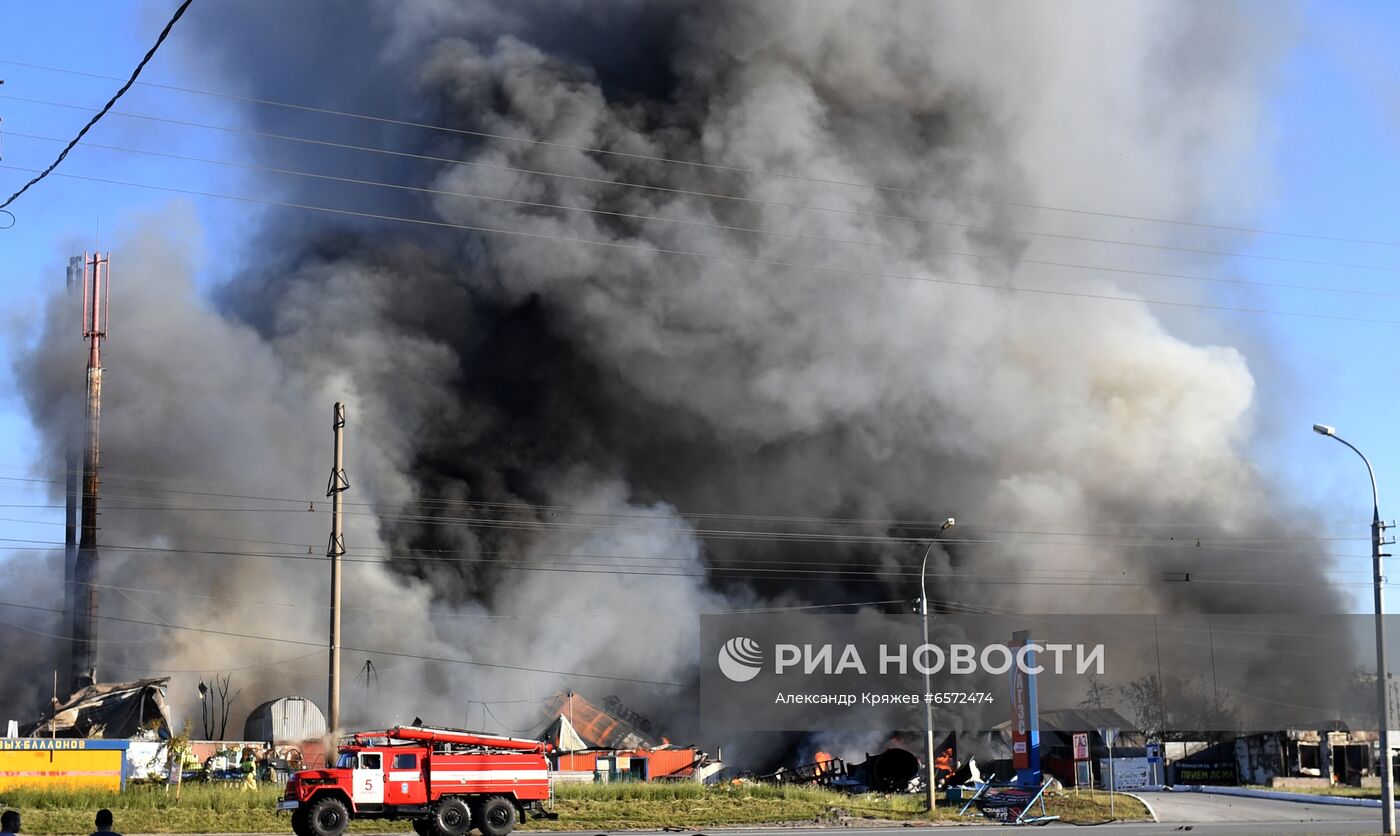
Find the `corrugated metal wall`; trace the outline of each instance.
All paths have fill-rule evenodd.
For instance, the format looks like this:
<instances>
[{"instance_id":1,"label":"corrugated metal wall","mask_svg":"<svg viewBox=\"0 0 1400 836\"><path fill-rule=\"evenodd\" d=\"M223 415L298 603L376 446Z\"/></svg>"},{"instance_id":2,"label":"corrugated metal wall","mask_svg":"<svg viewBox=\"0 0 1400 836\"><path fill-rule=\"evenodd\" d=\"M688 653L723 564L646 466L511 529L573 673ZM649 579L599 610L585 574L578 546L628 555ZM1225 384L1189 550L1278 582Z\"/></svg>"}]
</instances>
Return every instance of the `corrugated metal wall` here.
<instances>
[{"instance_id":1,"label":"corrugated metal wall","mask_svg":"<svg viewBox=\"0 0 1400 836\"><path fill-rule=\"evenodd\" d=\"M692 777L690 768L699 755L694 748L671 749L657 750L647 753L650 764L649 776L651 780L667 777Z\"/></svg>"},{"instance_id":2,"label":"corrugated metal wall","mask_svg":"<svg viewBox=\"0 0 1400 836\"><path fill-rule=\"evenodd\" d=\"M313 701L297 696L287 696L261 704L251 712L246 722L243 735L244 739L278 742L296 742L320 738L326 734L326 721L320 708Z\"/></svg>"},{"instance_id":3,"label":"corrugated metal wall","mask_svg":"<svg viewBox=\"0 0 1400 836\"><path fill-rule=\"evenodd\" d=\"M598 769L598 757L616 757L618 771L628 771L631 760L646 760L648 764L646 769L647 781L665 777L693 777L693 772L690 768L698 757L698 751L692 747L671 749L626 751L599 750L573 753L560 753L554 756L555 770L562 772L592 772Z\"/></svg>"}]
</instances>

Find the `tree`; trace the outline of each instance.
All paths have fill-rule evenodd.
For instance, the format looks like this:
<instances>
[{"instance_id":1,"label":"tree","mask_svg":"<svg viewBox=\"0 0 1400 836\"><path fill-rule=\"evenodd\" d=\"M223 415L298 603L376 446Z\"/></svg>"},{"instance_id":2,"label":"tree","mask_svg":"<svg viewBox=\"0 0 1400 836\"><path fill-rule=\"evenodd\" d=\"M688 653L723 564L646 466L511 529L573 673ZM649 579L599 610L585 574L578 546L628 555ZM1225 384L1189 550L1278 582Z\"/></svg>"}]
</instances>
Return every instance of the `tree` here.
<instances>
[{"instance_id":1,"label":"tree","mask_svg":"<svg viewBox=\"0 0 1400 836\"><path fill-rule=\"evenodd\" d=\"M176 787L176 803L179 802L185 764L192 751L190 741L192 721L187 718L184 722L180 733L171 737L167 744L167 761L166 765L168 778L165 788L168 794L169 785L173 783Z\"/></svg>"},{"instance_id":2,"label":"tree","mask_svg":"<svg viewBox=\"0 0 1400 836\"><path fill-rule=\"evenodd\" d=\"M228 720L232 704L241 693L241 689L229 695L231 679L231 674L217 675L214 676L214 688L210 689L203 680L199 683L202 723L205 739L224 739L226 735ZM217 738L215 734L215 726L217 722Z\"/></svg>"},{"instance_id":3,"label":"tree","mask_svg":"<svg viewBox=\"0 0 1400 836\"><path fill-rule=\"evenodd\" d=\"M1097 674L1091 673L1087 675L1088 683L1085 698L1079 702L1079 708L1096 709L1103 709L1107 707L1105 704L1112 694L1112 689L1103 683Z\"/></svg>"},{"instance_id":4,"label":"tree","mask_svg":"<svg viewBox=\"0 0 1400 836\"><path fill-rule=\"evenodd\" d=\"M1118 691L1128 713L1148 739L1166 740L1172 739L1215 740L1234 735L1241 723L1238 709L1230 700L1200 678L1173 687L1170 704L1166 701L1158 678L1154 675L1146 675L1118 687Z\"/></svg>"},{"instance_id":5,"label":"tree","mask_svg":"<svg viewBox=\"0 0 1400 836\"><path fill-rule=\"evenodd\" d=\"M1156 675L1146 675L1118 687L1119 694L1125 705L1126 710L1138 728L1148 740L1163 740L1168 727L1168 718L1166 713L1159 681Z\"/></svg>"}]
</instances>

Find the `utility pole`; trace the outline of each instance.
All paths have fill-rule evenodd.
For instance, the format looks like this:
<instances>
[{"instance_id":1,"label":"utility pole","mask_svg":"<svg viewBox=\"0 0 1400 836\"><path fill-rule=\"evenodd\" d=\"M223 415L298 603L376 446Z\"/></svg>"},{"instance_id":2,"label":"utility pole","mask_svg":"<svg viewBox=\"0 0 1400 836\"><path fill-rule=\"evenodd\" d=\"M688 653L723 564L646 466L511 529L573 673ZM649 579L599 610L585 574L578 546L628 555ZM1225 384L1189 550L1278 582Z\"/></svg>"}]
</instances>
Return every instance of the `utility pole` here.
<instances>
[{"instance_id":1,"label":"utility pole","mask_svg":"<svg viewBox=\"0 0 1400 836\"><path fill-rule=\"evenodd\" d=\"M1318 434L1330 437L1348 447L1361 458L1366 467L1373 495L1373 517L1371 529L1373 572L1374 618L1376 641L1379 751L1378 751L1382 801L1382 833L1389 836L1396 833L1395 797L1392 750L1390 737L1391 717L1389 704L1385 622L1383 557L1389 556L1382 548L1395 542L1385 537L1384 532L1389 526L1382 522L1379 512L1378 488L1374 471L1369 460L1359 449L1336 434L1335 428L1329 425L1313 424L1313 430Z\"/></svg>"},{"instance_id":2,"label":"utility pole","mask_svg":"<svg viewBox=\"0 0 1400 836\"><path fill-rule=\"evenodd\" d=\"M1379 722L1379 744L1383 834L1389 836L1396 833L1395 799L1393 759L1390 736L1391 714L1389 710L1388 675L1386 667L1384 608L1384 587L1383 558L1388 555L1382 548L1390 543L1383 533L1388 526L1379 519L1378 499L1373 508L1372 536L1374 605L1376 614L1377 674L1380 707Z\"/></svg>"},{"instance_id":3,"label":"utility pole","mask_svg":"<svg viewBox=\"0 0 1400 836\"><path fill-rule=\"evenodd\" d=\"M110 258L95 252L84 256L83 336L89 341L84 463L83 467L81 533L74 575L75 587L73 643L73 655L70 671L74 692L96 682L95 627L98 605L95 583L98 565L97 533L100 454L100 420L102 369L100 355L101 342L106 336Z\"/></svg>"},{"instance_id":4,"label":"utility pole","mask_svg":"<svg viewBox=\"0 0 1400 836\"><path fill-rule=\"evenodd\" d=\"M65 410L62 428L65 450L65 491L66 495L65 516L64 615L70 638L75 634L74 629L77 597L76 570L78 550L79 478L80 445L76 410ZM82 287L85 273L85 258L75 255L69 258L66 274L66 298L70 303L77 300L77 290ZM73 668L73 647L70 646L62 663L71 675ZM55 697L57 697L57 682L55 678ZM69 689L65 686L65 696Z\"/></svg>"},{"instance_id":5,"label":"utility pole","mask_svg":"<svg viewBox=\"0 0 1400 836\"><path fill-rule=\"evenodd\" d=\"M333 735L340 727L340 703L341 619L340 612L341 590L341 565L345 547L342 525L343 517L343 494L349 487L343 463L343 437L346 420L344 403L336 402L334 406L334 465L328 482L327 495L332 498L332 527L328 547L328 556L331 561L331 598L329 659L328 728Z\"/></svg>"},{"instance_id":6,"label":"utility pole","mask_svg":"<svg viewBox=\"0 0 1400 836\"><path fill-rule=\"evenodd\" d=\"M936 780L937 776L933 721L933 710L930 674L926 667L924 671L924 691L923 698L925 710L925 757L927 774L926 797L926 807L931 820L936 807ZM920 578L920 597L923 647L929 646L929 605L926 584L927 561L934 544L934 539L955 525L955 519L949 516L930 540L922 559Z\"/></svg>"}]
</instances>

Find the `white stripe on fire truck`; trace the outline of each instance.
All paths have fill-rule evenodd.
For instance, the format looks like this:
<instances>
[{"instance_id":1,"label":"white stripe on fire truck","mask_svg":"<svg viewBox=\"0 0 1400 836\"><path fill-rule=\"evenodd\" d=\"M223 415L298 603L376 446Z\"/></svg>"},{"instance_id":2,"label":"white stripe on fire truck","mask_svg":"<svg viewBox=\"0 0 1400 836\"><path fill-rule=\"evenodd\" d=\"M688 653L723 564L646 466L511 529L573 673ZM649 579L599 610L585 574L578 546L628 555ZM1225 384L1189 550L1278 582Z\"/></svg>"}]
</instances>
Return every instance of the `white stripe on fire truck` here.
<instances>
[{"instance_id":1,"label":"white stripe on fire truck","mask_svg":"<svg viewBox=\"0 0 1400 836\"><path fill-rule=\"evenodd\" d=\"M438 782L467 782L527 780L535 780L544 781L548 779L548 774L546 770L482 770L460 771L443 771L435 770L430 773L431 780Z\"/></svg>"}]
</instances>

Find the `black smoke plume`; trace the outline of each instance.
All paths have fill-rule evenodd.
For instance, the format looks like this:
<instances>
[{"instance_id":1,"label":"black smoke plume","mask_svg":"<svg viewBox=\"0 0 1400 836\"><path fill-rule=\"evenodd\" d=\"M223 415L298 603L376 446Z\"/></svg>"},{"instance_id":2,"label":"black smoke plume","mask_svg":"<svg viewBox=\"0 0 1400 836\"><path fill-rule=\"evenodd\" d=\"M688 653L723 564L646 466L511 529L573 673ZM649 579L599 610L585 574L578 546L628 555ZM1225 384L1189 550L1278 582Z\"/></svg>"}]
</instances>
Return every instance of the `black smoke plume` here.
<instances>
[{"instance_id":1,"label":"black smoke plume","mask_svg":"<svg viewBox=\"0 0 1400 836\"><path fill-rule=\"evenodd\" d=\"M1221 248L1230 236L1031 209L1047 203L1208 222L1241 216L1265 177L1253 133L1283 37L1230 4L966 5L913 2L362 2L208 4L191 12L182 61L206 87L400 120L375 122L248 103L235 111L246 128L402 152L397 156L255 138L243 150L268 165L418 188L387 189L267 174L247 184L259 196L430 223L268 208L212 299L195 292L192 276L208 260L188 211L177 205L131 222L117 249L104 432L108 541L174 552L104 551L104 611L129 618L320 642L325 630L325 565L299 548L325 549L325 500L305 512L328 470L331 402L349 402L350 512L346 643L358 648L684 685L695 674L695 613L748 607L914 600L922 544L948 515L960 521L934 551L932 600L938 609L1157 611L1339 610L1319 549L1285 543L1308 530L1249 460L1254 384L1242 353L1188 320L1165 322L1149 305L999 289L1193 300L1190 288L1027 263L1047 260L1201 270L1201 257L1034 235L1026 231ZM348 723L377 725L416 716L460 724L466 702L541 698L561 688L616 694L687 733L686 688L360 654L375 659L382 682L348 690ZM99 655L112 679L139 668L177 669L190 696L197 672L278 663L238 675L252 700L293 690L320 697L325 675L315 647L111 622ZM51 416L82 378L78 347L58 302L18 372L35 417ZM1301 585L1258 587L1207 581L1267 574ZM525 726L537 719L518 706L503 722ZM61 438L51 435L45 459L61 462Z\"/></svg>"}]
</instances>

